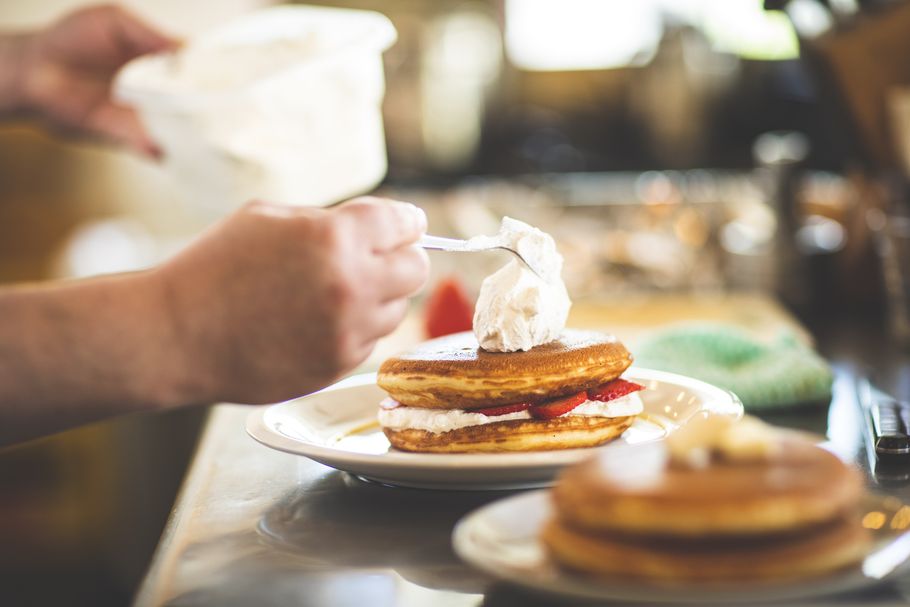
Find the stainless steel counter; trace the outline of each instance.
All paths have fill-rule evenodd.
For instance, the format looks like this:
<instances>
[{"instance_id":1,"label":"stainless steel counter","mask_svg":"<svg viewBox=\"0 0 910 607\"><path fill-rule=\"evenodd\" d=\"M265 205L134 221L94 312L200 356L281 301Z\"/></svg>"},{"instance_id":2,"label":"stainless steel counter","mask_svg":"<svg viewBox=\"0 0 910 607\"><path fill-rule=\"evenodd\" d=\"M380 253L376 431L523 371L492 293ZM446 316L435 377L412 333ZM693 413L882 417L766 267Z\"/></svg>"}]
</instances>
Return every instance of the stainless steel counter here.
<instances>
[{"instance_id":1,"label":"stainless steel counter","mask_svg":"<svg viewBox=\"0 0 910 607\"><path fill-rule=\"evenodd\" d=\"M424 491L393 488L368 483L303 458L275 451L257 444L244 433L244 419L250 408L222 404L213 410L194 462L137 601L137 605L452 605L480 605L489 581L460 563L450 549L449 534L455 521L470 510L506 493Z\"/></svg>"},{"instance_id":2,"label":"stainless steel counter","mask_svg":"<svg viewBox=\"0 0 910 607\"><path fill-rule=\"evenodd\" d=\"M223 404L213 410L184 486L136 602L140 606L238 605L421 606L459 607L463 606L562 605L568 601L530 595L497 583L461 564L450 548L450 533L454 523L468 511L509 493L503 492L449 492L399 489L367 483L304 458L274 451L256 443L244 433L244 420L250 409ZM866 352L846 335L843 342L823 339L820 346L829 351L838 372L837 394L829 410L817 408L772 416L774 422L828 433L835 450L865 467L865 457L859 433L861 428L851 393L852 373ZM857 595L805 604L868 605L906 605L910 600L910 578L903 590L888 587ZM893 388L910 377L905 355L888 350L865 334L871 354L864 361L887 360ZM902 480L887 489L910 501L910 490Z\"/></svg>"}]
</instances>

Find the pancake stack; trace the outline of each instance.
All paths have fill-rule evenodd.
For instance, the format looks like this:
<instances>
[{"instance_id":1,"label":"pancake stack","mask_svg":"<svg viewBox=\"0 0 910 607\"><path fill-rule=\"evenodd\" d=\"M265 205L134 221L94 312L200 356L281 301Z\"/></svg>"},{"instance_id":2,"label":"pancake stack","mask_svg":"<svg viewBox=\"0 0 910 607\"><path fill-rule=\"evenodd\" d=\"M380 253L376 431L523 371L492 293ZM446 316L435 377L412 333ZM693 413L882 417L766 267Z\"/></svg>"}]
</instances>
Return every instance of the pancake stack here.
<instances>
[{"instance_id":1,"label":"pancake stack","mask_svg":"<svg viewBox=\"0 0 910 607\"><path fill-rule=\"evenodd\" d=\"M556 515L543 529L542 539L555 561L568 568L593 575L617 579L636 578L658 583L776 581L821 575L855 563L865 557L870 540L858 517L858 503L864 490L861 475L827 451L791 434L775 433L771 450L763 454L730 452L714 455L697 465L667 457L665 445L657 444L615 450L564 471L553 491Z\"/></svg>"},{"instance_id":2,"label":"pancake stack","mask_svg":"<svg viewBox=\"0 0 910 607\"><path fill-rule=\"evenodd\" d=\"M380 405L379 420L391 444L401 450L440 453L525 451L597 446L619 436L643 409L636 392L644 387L619 378L633 361L629 351L612 336L592 331L565 330L558 340L520 352L489 352L479 348L473 333L464 332L425 342L414 350L383 362L376 381L391 397Z\"/></svg>"}]
</instances>

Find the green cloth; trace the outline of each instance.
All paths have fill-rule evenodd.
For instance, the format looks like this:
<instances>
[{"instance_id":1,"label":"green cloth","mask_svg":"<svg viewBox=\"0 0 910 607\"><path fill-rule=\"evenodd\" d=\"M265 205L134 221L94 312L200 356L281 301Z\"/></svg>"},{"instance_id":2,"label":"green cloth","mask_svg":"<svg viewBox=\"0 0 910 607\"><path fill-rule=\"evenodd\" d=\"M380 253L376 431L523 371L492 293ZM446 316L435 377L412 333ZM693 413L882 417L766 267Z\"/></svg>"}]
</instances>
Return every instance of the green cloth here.
<instances>
[{"instance_id":1,"label":"green cloth","mask_svg":"<svg viewBox=\"0 0 910 607\"><path fill-rule=\"evenodd\" d=\"M748 411L830 401L833 376L830 368L821 357L808 347L800 343L792 332L783 333L770 343L759 340L739 327L715 323L700 323L673 326L655 332L643 338L633 350L636 366L662 370L690 376L732 391L739 396Z\"/></svg>"}]
</instances>

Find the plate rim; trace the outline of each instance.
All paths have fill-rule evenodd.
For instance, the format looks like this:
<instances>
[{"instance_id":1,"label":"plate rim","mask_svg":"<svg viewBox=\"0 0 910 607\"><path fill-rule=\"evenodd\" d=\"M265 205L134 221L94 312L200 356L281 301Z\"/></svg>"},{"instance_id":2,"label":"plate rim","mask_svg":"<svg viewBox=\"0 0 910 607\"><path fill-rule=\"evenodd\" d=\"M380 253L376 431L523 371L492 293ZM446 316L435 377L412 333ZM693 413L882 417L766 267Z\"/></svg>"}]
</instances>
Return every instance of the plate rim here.
<instances>
[{"instance_id":1,"label":"plate rim","mask_svg":"<svg viewBox=\"0 0 910 607\"><path fill-rule=\"evenodd\" d=\"M577 462L609 444L592 448L513 453L444 454L430 453L390 452L376 454L356 452L288 437L275 431L266 424L265 419L269 412L317 395L376 383L377 372L369 372L352 375L316 392L286 401L258 407L247 415L245 427L249 436L264 446L288 453L303 456L324 463L328 461L345 465L362 465L378 464L387 469L407 469L411 468L442 469L450 468L486 470L496 467L515 469L551 469ZM717 399L706 400L701 407L714 413L741 417L744 413L742 402L733 392L701 380L669 372L633 366L623 372L641 380L654 380L681 385L689 385L716 395Z\"/></svg>"}]
</instances>

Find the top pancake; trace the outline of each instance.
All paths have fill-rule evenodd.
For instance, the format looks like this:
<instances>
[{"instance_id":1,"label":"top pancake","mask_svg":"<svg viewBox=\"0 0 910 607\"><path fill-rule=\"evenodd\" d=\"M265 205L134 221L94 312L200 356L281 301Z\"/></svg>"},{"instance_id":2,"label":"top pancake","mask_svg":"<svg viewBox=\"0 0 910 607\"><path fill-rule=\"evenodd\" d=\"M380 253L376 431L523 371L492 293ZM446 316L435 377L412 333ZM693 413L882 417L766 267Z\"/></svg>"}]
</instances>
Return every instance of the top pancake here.
<instances>
[{"instance_id":1,"label":"top pancake","mask_svg":"<svg viewBox=\"0 0 910 607\"><path fill-rule=\"evenodd\" d=\"M521 402L533 402L574 393L606 383L619 376L632 362L631 354L615 337L599 332L566 329L558 340L521 352L498 353L481 350L472 332L464 332L424 342L411 351L387 360L380 367L377 384L404 405L429 408L458 409L479 408Z\"/></svg>"},{"instance_id":2,"label":"top pancake","mask_svg":"<svg viewBox=\"0 0 910 607\"><path fill-rule=\"evenodd\" d=\"M861 474L831 453L801 438L781 438L779 451L768 458L751 461L712 461L705 469L672 464L656 475L635 470L635 460L611 462L607 459L617 454L608 452L562 472L553 494L560 518L577 527L598 531L610 530L633 534L685 536L749 535L781 532L823 523L839 516L855 506L864 490Z\"/></svg>"}]
</instances>

